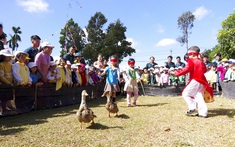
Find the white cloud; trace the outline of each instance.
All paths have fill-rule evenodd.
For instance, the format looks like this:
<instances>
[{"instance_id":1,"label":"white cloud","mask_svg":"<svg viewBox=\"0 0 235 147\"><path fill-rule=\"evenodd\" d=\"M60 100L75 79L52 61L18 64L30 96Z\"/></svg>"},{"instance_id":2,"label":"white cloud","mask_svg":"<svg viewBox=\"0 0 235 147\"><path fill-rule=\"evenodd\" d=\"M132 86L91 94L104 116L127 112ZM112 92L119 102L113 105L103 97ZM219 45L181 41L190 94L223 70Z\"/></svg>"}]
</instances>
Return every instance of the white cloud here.
<instances>
[{"instance_id":1,"label":"white cloud","mask_svg":"<svg viewBox=\"0 0 235 147\"><path fill-rule=\"evenodd\" d=\"M160 33L164 33L166 29L166 28L160 24L158 24L157 28L157 32Z\"/></svg>"},{"instance_id":2,"label":"white cloud","mask_svg":"<svg viewBox=\"0 0 235 147\"><path fill-rule=\"evenodd\" d=\"M198 8L192 13L195 15L196 20L201 20L210 13L209 12L204 6L202 6Z\"/></svg>"},{"instance_id":3,"label":"white cloud","mask_svg":"<svg viewBox=\"0 0 235 147\"><path fill-rule=\"evenodd\" d=\"M46 12L50 11L48 9L49 5L46 1L42 0L17 0L17 4L22 7L23 7L24 10L30 13L37 13Z\"/></svg>"},{"instance_id":4,"label":"white cloud","mask_svg":"<svg viewBox=\"0 0 235 147\"><path fill-rule=\"evenodd\" d=\"M135 39L131 38L128 38L126 39L127 41L132 43L131 47L135 48L138 44L139 43L133 40Z\"/></svg>"},{"instance_id":5,"label":"white cloud","mask_svg":"<svg viewBox=\"0 0 235 147\"><path fill-rule=\"evenodd\" d=\"M172 45L177 43L178 42L174 39L166 38L161 40L155 45L156 47L163 46L161 47Z\"/></svg>"}]
</instances>

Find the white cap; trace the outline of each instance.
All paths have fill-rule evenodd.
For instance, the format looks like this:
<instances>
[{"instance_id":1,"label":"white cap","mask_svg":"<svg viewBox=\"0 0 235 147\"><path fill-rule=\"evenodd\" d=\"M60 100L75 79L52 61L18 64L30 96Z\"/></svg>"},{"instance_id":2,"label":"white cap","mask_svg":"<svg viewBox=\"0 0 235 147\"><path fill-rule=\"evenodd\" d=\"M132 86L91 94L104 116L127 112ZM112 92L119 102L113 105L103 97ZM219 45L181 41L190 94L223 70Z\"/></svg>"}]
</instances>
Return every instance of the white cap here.
<instances>
[{"instance_id":1,"label":"white cap","mask_svg":"<svg viewBox=\"0 0 235 147\"><path fill-rule=\"evenodd\" d=\"M71 67L71 69L77 69L79 67L75 64L72 64Z\"/></svg>"},{"instance_id":2,"label":"white cap","mask_svg":"<svg viewBox=\"0 0 235 147\"><path fill-rule=\"evenodd\" d=\"M173 71L174 69L174 67L172 67L168 70Z\"/></svg>"},{"instance_id":3,"label":"white cap","mask_svg":"<svg viewBox=\"0 0 235 147\"><path fill-rule=\"evenodd\" d=\"M42 48L47 47L55 48L54 47L54 46L50 44L51 43L44 41L46 42L42 42L41 46Z\"/></svg>"},{"instance_id":4,"label":"white cap","mask_svg":"<svg viewBox=\"0 0 235 147\"><path fill-rule=\"evenodd\" d=\"M25 52L21 51L16 51L15 53L15 57L16 56L21 53L26 55L29 56L29 54Z\"/></svg>"},{"instance_id":5,"label":"white cap","mask_svg":"<svg viewBox=\"0 0 235 147\"><path fill-rule=\"evenodd\" d=\"M13 56L10 51L11 50L5 49L4 49L0 51L0 55L9 56L7 57Z\"/></svg>"},{"instance_id":6,"label":"white cap","mask_svg":"<svg viewBox=\"0 0 235 147\"><path fill-rule=\"evenodd\" d=\"M29 62L28 65L29 68L32 68L38 65L35 64L35 62Z\"/></svg>"},{"instance_id":7,"label":"white cap","mask_svg":"<svg viewBox=\"0 0 235 147\"><path fill-rule=\"evenodd\" d=\"M149 68L148 71L149 71L153 70L154 72L154 68Z\"/></svg>"},{"instance_id":8,"label":"white cap","mask_svg":"<svg viewBox=\"0 0 235 147\"><path fill-rule=\"evenodd\" d=\"M66 63L67 65L71 65L71 62L67 60Z\"/></svg>"},{"instance_id":9,"label":"white cap","mask_svg":"<svg viewBox=\"0 0 235 147\"><path fill-rule=\"evenodd\" d=\"M53 61L51 61L50 64L50 66L53 66L57 64Z\"/></svg>"}]
</instances>

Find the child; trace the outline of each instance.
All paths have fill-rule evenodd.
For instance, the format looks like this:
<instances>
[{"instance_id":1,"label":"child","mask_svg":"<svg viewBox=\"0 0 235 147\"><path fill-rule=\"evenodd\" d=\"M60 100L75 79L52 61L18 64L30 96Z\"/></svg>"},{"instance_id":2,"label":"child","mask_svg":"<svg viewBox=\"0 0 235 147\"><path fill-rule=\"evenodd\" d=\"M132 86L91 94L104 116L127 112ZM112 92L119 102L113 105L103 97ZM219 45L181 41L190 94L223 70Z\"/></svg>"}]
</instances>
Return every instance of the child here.
<instances>
[{"instance_id":1,"label":"child","mask_svg":"<svg viewBox=\"0 0 235 147\"><path fill-rule=\"evenodd\" d=\"M125 84L124 91L128 92L127 93L127 106L130 107L133 105L134 106L136 106L136 102L138 98L138 90L139 92L138 88L137 81L139 81L139 77L140 78L138 74L136 69L134 68L135 62L136 61L132 58L131 57L128 61L128 65L129 65L128 69L126 71L127 76L127 80ZM134 94L134 100L131 106L131 96L133 92Z\"/></svg>"},{"instance_id":2,"label":"child","mask_svg":"<svg viewBox=\"0 0 235 147\"><path fill-rule=\"evenodd\" d=\"M148 80L148 84L151 85L155 84L155 76L154 72L153 74L154 70L155 69L151 68L149 70Z\"/></svg>"},{"instance_id":3,"label":"child","mask_svg":"<svg viewBox=\"0 0 235 147\"><path fill-rule=\"evenodd\" d=\"M148 84L148 78L149 74L147 68L144 68L144 71L142 75L142 79L140 80L142 80L144 84Z\"/></svg>"},{"instance_id":4,"label":"child","mask_svg":"<svg viewBox=\"0 0 235 147\"><path fill-rule=\"evenodd\" d=\"M7 85L11 87L13 87L14 86L13 81L14 81L12 73L12 66L11 62L12 60L12 56L9 50L4 49L0 51L1 58L0 59L1 60L0 63L0 81L2 85ZM7 110L7 108L11 109L15 109L12 105L11 100L13 100L13 96L11 99L5 101L5 100L3 101L2 99L2 108L3 112Z\"/></svg>"},{"instance_id":5,"label":"child","mask_svg":"<svg viewBox=\"0 0 235 147\"><path fill-rule=\"evenodd\" d=\"M73 86L78 86L79 85L78 76L77 70L78 66L76 64L72 64L71 69L72 81L73 85L71 86L75 87Z\"/></svg>"},{"instance_id":6,"label":"child","mask_svg":"<svg viewBox=\"0 0 235 147\"><path fill-rule=\"evenodd\" d=\"M104 93L109 92L109 93L111 97L110 97L113 103L114 101L115 103L116 96L116 92L119 92L120 90L118 83L118 82L120 78L120 71L117 63L118 61L116 57L115 56L111 56L110 61L110 66L106 68L102 74L101 74L102 76L106 74L106 84L104 88Z\"/></svg>"},{"instance_id":7,"label":"child","mask_svg":"<svg viewBox=\"0 0 235 147\"><path fill-rule=\"evenodd\" d=\"M56 68L57 77L56 84L56 90L59 90L62 86L63 85L67 84L66 83L66 79L67 71L65 67L66 65L66 63L65 59L61 58L59 62L59 64Z\"/></svg>"},{"instance_id":8,"label":"child","mask_svg":"<svg viewBox=\"0 0 235 147\"><path fill-rule=\"evenodd\" d=\"M217 65L213 64L207 74L207 80L210 85L211 85L214 90L219 91L217 85L216 81L217 81L216 66Z\"/></svg>"},{"instance_id":9,"label":"child","mask_svg":"<svg viewBox=\"0 0 235 147\"><path fill-rule=\"evenodd\" d=\"M211 99L212 97L211 101L213 101L213 90L212 89L208 83L204 75L206 71L206 67L205 65L198 56L200 55L200 51L199 47L195 46L193 46L188 49L188 57L187 62L188 64L183 68L170 73L175 75L178 76L184 75L188 73L190 74L189 79L190 77L189 82L187 86L185 88L182 93L182 95L184 99L188 105L189 110L185 113L188 115L192 115L196 113L196 108L198 108L198 116L203 118L207 118L208 109L204 99L204 87L209 95L206 98L210 97Z\"/></svg>"},{"instance_id":10,"label":"child","mask_svg":"<svg viewBox=\"0 0 235 147\"><path fill-rule=\"evenodd\" d=\"M31 86L32 84L32 78L31 80L29 69L25 64L26 56L27 58L28 54L24 52L20 51L19 50L16 54L16 58L18 61L14 64L12 66L13 75L15 79L15 82L17 86Z\"/></svg>"},{"instance_id":11,"label":"child","mask_svg":"<svg viewBox=\"0 0 235 147\"><path fill-rule=\"evenodd\" d=\"M32 86L42 86L43 85L42 80L42 76L41 75L37 70L37 65L33 62L29 62L28 65L30 73L30 76L32 80Z\"/></svg>"},{"instance_id":12,"label":"child","mask_svg":"<svg viewBox=\"0 0 235 147\"><path fill-rule=\"evenodd\" d=\"M72 87L73 83L72 85L72 78L71 69L71 65L70 61L65 62L67 63L65 66L67 74L66 75L66 80L65 83L69 86L67 87Z\"/></svg>"},{"instance_id":13,"label":"child","mask_svg":"<svg viewBox=\"0 0 235 147\"><path fill-rule=\"evenodd\" d=\"M165 87L169 85L169 77L168 68L164 67L166 68L163 68L163 74L162 72L160 82L162 87Z\"/></svg>"},{"instance_id":14,"label":"child","mask_svg":"<svg viewBox=\"0 0 235 147\"><path fill-rule=\"evenodd\" d=\"M160 67L159 65L155 65L155 66L154 72L155 76L156 83L159 87L161 84L160 85L161 81L160 83L161 78Z\"/></svg>"},{"instance_id":15,"label":"child","mask_svg":"<svg viewBox=\"0 0 235 147\"><path fill-rule=\"evenodd\" d=\"M60 79L57 78L57 74L56 70L57 66L55 62L53 61L50 62L50 67L48 72L47 75L47 79L49 83L57 83L55 82Z\"/></svg>"},{"instance_id":16,"label":"child","mask_svg":"<svg viewBox=\"0 0 235 147\"><path fill-rule=\"evenodd\" d=\"M174 86L178 86L178 78L174 75L169 75L170 82L169 80L170 84L168 85ZM171 72L174 72L175 69L172 67L169 69Z\"/></svg>"},{"instance_id":17,"label":"child","mask_svg":"<svg viewBox=\"0 0 235 147\"><path fill-rule=\"evenodd\" d=\"M79 64L78 65L78 78L80 82L80 86L87 86L88 84L88 76L85 69L85 64L81 64L83 63Z\"/></svg>"}]
</instances>

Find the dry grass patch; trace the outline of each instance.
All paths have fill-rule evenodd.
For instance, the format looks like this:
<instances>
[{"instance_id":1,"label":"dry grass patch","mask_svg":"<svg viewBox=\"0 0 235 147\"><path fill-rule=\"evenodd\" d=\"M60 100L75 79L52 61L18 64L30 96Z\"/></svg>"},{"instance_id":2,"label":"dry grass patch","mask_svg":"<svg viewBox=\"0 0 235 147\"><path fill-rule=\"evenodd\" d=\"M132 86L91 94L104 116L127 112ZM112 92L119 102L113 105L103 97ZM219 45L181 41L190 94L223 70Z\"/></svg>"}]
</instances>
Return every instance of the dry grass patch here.
<instances>
[{"instance_id":1,"label":"dry grass patch","mask_svg":"<svg viewBox=\"0 0 235 147\"><path fill-rule=\"evenodd\" d=\"M1 129L0 132L0 146L85 146L235 146L235 99L225 99L217 96L214 103L208 104L209 110L208 118L189 117L184 114L187 108L185 103L181 97L156 97L144 96L139 98L136 107L126 107L126 98L118 98L119 113L120 117L114 117L108 118L108 113L105 108L105 99L102 98L88 102L88 106L92 109L97 117L95 120L96 125L94 126L86 125L86 129L80 131L80 125L76 118L76 112L78 109L79 105L68 106L59 108L36 111L25 114L2 118L0 120Z\"/></svg>"}]
</instances>

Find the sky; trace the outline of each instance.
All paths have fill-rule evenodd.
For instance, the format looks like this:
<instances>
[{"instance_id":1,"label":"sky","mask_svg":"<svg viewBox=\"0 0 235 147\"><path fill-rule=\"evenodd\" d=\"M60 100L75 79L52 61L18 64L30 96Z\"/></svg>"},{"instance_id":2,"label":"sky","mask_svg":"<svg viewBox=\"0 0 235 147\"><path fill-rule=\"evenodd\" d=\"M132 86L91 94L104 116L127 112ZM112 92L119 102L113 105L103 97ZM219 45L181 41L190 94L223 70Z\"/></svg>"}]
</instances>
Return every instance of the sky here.
<instances>
[{"instance_id":1,"label":"sky","mask_svg":"<svg viewBox=\"0 0 235 147\"><path fill-rule=\"evenodd\" d=\"M8 39L10 39L9 34L13 34L12 26L20 27L22 32L18 50L24 50L31 46L30 36L35 34L41 37L42 41L47 41L54 45L52 56L59 56L61 48L59 43L60 31L65 25L67 21L71 18L82 28L86 27L90 18L97 12L101 12L109 20L104 27L105 30L109 24L113 23L119 19L127 29L126 34L127 40L132 42L132 47L136 49L136 53L130 56L136 60L136 66L144 67L149 61L149 56L154 56L158 65L163 65L169 55L173 55L173 61L176 61L176 56L183 56L186 52L186 47L175 40L182 35L181 31L178 29L177 20L184 12L190 11L195 15L196 19L189 38L189 46L196 45L200 47L201 51L213 48L217 43L216 34L221 28L221 22L234 12L235 4L235 0L205 0L151 0L69 0L0 0L1 4L0 15L0 21L3 25L4 32L8 35ZM127 65L127 60L131 57L126 57L121 64L123 66Z\"/></svg>"}]
</instances>

